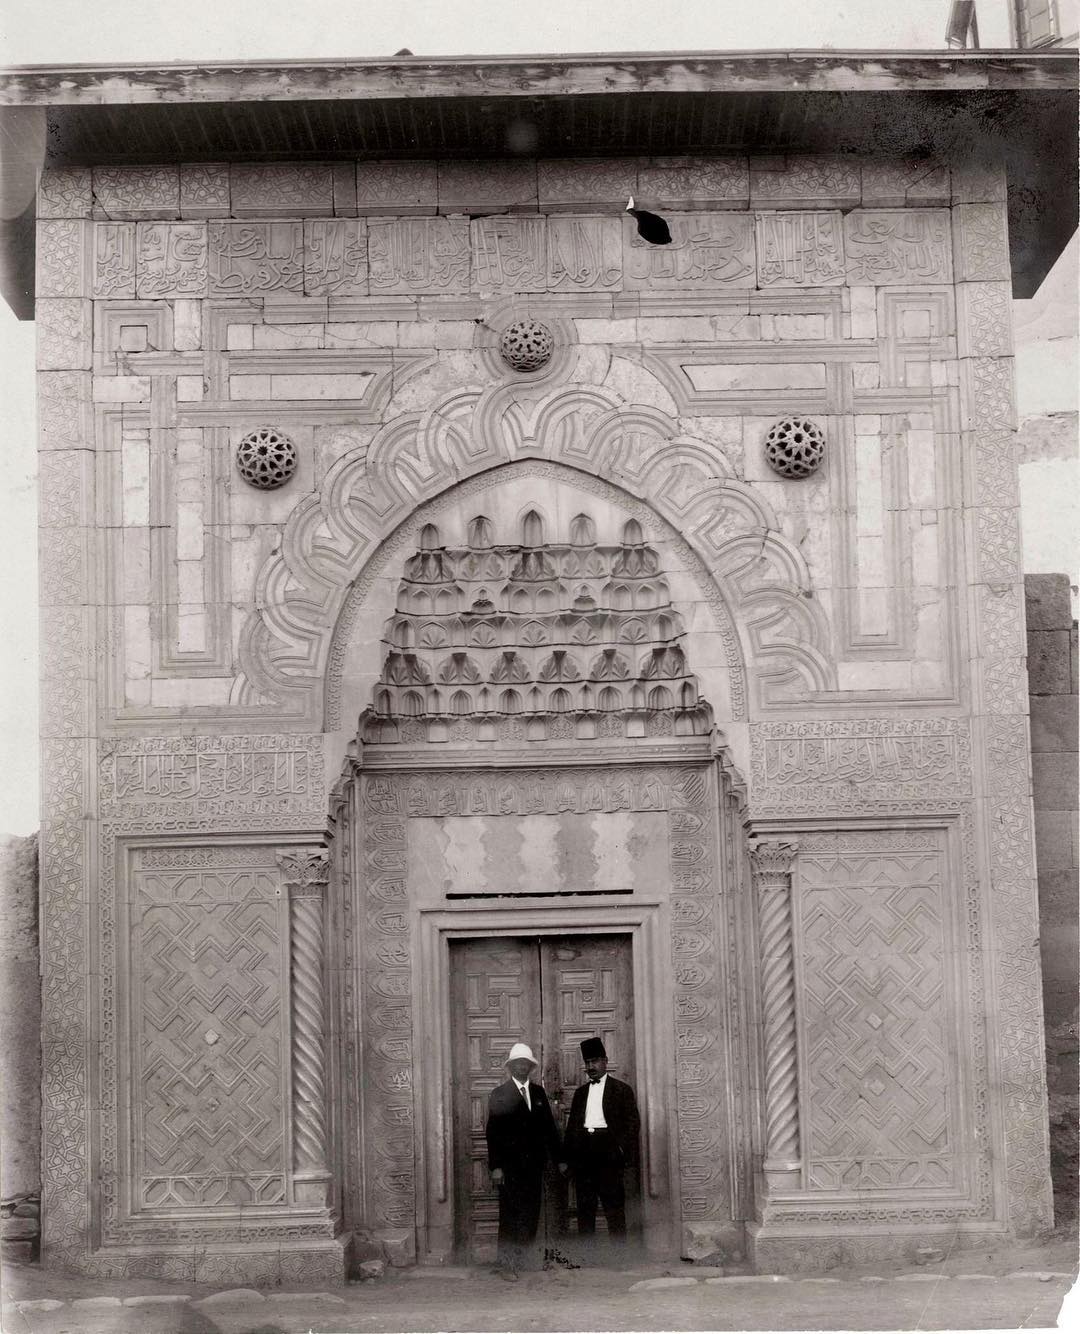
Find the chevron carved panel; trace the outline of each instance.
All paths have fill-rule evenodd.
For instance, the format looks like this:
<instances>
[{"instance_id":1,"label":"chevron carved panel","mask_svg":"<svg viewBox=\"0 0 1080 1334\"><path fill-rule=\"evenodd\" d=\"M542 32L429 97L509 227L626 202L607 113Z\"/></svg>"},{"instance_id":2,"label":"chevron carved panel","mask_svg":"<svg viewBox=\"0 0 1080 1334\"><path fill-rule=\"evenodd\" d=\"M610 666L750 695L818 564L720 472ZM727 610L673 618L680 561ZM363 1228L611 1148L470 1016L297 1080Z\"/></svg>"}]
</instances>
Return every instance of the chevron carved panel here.
<instances>
[{"instance_id":1,"label":"chevron carved panel","mask_svg":"<svg viewBox=\"0 0 1080 1334\"><path fill-rule=\"evenodd\" d=\"M799 870L806 1082L805 1156L809 1188L832 1191L956 1188L957 1105L952 1088L957 1060L947 982L949 938L943 902L944 852L933 831L921 831L906 840L901 833L894 850L846 848L800 855Z\"/></svg>"},{"instance_id":2,"label":"chevron carved panel","mask_svg":"<svg viewBox=\"0 0 1080 1334\"><path fill-rule=\"evenodd\" d=\"M199 866L188 850L173 850L173 861L150 849L136 854L133 914L133 1079L143 1132L136 1135L136 1207L153 1212L212 1206L265 1206L285 1203L284 1073L289 1064L284 1050L280 906L276 868L261 864L263 849L228 849L241 864Z\"/></svg>"}]
</instances>

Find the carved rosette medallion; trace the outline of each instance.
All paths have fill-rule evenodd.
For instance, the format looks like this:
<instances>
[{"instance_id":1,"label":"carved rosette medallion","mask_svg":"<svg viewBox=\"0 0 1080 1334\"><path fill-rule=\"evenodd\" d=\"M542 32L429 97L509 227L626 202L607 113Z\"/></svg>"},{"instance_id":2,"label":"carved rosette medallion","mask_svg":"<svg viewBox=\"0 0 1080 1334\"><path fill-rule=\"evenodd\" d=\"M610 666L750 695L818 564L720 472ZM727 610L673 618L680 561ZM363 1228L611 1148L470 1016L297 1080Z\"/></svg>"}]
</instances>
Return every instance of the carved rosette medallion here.
<instances>
[{"instance_id":1,"label":"carved rosette medallion","mask_svg":"<svg viewBox=\"0 0 1080 1334\"><path fill-rule=\"evenodd\" d=\"M293 1129L292 1160L294 1196L298 1204L326 1205L331 1178L328 1153L325 1031L327 1016L323 962L325 955L324 903L329 879L329 858L325 850L317 848L286 849L278 853L279 870L289 896L291 1005L292 1009L292 1091Z\"/></svg>"},{"instance_id":2,"label":"carved rosette medallion","mask_svg":"<svg viewBox=\"0 0 1080 1334\"><path fill-rule=\"evenodd\" d=\"M758 905L764 1033L766 1138L764 1170L769 1193L798 1186L800 1181L800 1148L794 964L791 905L791 879L797 844L781 842L757 842L751 849L751 867Z\"/></svg>"},{"instance_id":3,"label":"carved rosette medallion","mask_svg":"<svg viewBox=\"0 0 1080 1334\"><path fill-rule=\"evenodd\" d=\"M273 427L261 427L245 435L236 451L236 467L241 477L252 486L261 490L272 490L282 486L291 479L297 468L297 454L295 446L288 436Z\"/></svg>"},{"instance_id":4,"label":"carved rosette medallion","mask_svg":"<svg viewBox=\"0 0 1080 1334\"><path fill-rule=\"evenodd\" d=\"M520 372L530 372L540 369L550 361L554 346L554 340L550 330L543 324L535 320L519 320L507 327L501 335L499 347L501 357L510 368Z\"/></svg>"},{"instance_id":5,"label":"carved rosette medallion","mask_svg":"<svg viewBox=\"0 0 1080 1334\"><path fill-rule=\"evenodd\" d=\"M776 422L768 432L765 443L765 458L771 469L780 476L789 479L801 479L809 476L819 468L825 454L825 442L823 433L812 421L796 418L783 418Z\"/></svg>"}]
</instances>

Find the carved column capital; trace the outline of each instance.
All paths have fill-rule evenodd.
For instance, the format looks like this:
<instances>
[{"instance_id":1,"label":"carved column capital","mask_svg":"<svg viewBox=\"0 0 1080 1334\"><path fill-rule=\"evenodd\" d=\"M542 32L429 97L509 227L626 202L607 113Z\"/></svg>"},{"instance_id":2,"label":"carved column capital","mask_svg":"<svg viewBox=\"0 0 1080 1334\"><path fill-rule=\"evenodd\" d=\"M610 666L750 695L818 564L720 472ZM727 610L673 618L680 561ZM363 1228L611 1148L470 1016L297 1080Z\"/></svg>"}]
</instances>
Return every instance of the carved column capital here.
<instances>
[{"instance_id":1,"label":"carved column capital","mask_svg":"<svg viewBox=\"0 0 1080 1334\"><path fill-rule=\"evenodd\" d=\"M799 845L793 841L781 841L752 839L749 846L751 870L756 889L761 892L773 889L789 889L791 876Z\"/></svg>"},{"instance_id":2,"label":"carved column capital","mask_svg":"<svg viewBox=\"0 0 1080 1334\"><path fill-rule=\"evenodd\" d=\"M279 870L290 897L317 897L324 894L329 883L330 869L329 855L326 849L319 847L298 847L277 850L277 857Z\"/></svg>"}]
</instances>

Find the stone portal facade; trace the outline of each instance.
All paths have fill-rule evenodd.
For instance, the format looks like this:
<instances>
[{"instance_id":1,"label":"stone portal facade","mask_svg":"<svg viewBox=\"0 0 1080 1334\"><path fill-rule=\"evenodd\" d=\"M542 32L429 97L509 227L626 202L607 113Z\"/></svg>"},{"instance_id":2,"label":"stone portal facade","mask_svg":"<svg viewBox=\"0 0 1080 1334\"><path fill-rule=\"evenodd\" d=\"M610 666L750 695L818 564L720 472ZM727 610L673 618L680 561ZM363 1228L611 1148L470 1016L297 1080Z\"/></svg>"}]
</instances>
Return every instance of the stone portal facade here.
<instances>
[{"instance_id":1,"label":"stone portal facade","mask_svg":"<svg viewBox=\"0 0 1080 1334\"><path fill-rule=\"evenodd\" d=\"M643 1220L654 1253L722 1250L788 1269L889 1254L938 1234L961 1246L1051 1222L1015 460L1005 178L997 164L799 156L64 167L43 174L37 205L43 629L44 1258L89 1273L254 1283L343 1276L351 1238L402 1261L447 1259L455 1238L450 945L467 937L618 934L631 940L638 1091L645 1113ZM622 210L630 193L669 222L672 245L650 246Z\"/></svg>"}]
</instances>

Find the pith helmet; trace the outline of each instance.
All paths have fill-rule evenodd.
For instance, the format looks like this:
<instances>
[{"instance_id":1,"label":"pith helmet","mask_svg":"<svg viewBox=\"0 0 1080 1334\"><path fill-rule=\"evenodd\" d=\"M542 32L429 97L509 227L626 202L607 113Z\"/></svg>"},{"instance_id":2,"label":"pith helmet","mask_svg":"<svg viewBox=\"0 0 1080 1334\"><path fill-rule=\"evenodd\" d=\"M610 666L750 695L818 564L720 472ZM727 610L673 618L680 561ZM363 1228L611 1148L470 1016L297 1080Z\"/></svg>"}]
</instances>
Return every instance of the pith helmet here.
<instances>
[{"instance_id":1,"label":"pith helmet","mask_svg":"<svg viewBox=\"0 0 1080 1334\"><path fill-rule=\"evenodd\" d=\"M519 1059L527 1059L534 1067L538 1067L538 1062L534 1056L529 1046L519 1041L512 1046L504 1064L508 1066L510 1062Z\"/></svg>"}]
</instances>

